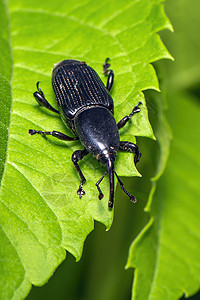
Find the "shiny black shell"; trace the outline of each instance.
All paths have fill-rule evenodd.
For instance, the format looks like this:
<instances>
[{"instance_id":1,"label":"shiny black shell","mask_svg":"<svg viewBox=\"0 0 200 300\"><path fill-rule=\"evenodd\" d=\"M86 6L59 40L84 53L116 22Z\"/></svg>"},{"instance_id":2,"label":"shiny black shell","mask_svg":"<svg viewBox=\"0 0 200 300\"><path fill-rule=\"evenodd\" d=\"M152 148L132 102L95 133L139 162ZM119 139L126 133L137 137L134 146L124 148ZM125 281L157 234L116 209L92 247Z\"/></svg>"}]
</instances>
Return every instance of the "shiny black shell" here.
<instances>
[{"instance_id":1,"label":"shiny black shell","mask_svg":"<svg viewBox=\"0 0 200 300\"><path fill-rule=\"evenodd\" d=\"M89 66L84 62L76 60L64 60L55 65L52 74L52 84L56 99L62 119L66 125L70 128L75 132L74 123L73 121L75 117L79 112L92 106L102 106L108 109L113 113L113 100L105 86L96 72Z\"/></svg>"},{"instance_id":2,"label":"shiny black shell","mask_svg":"<svg viewBox=\"0 0 200 300\"><path fill-rule=\"evenodd\" d=\"M113 160L115 159L120 143L119 134L116 122L113 115L109 110L104 107L97 106L93 106L83 111L75 117L75 129L78 134L80 140L82 144L85 148L89 152L96 157L96 159L102 163L106 163L106 154L112 155Z\"/></svg>"}]
</instances>

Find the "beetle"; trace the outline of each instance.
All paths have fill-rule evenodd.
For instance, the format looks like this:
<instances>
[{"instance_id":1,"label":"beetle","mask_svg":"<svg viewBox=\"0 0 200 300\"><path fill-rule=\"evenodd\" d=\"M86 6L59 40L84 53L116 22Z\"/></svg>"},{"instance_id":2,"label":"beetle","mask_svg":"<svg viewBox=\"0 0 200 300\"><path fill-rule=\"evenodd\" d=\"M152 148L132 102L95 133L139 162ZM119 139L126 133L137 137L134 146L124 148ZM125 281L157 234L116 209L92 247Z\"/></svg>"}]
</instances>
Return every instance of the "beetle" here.
<instances>
[{"instance_id":1,"label":"beetle","mask_svg":"<svg viewBox=\"0 0 200 300\"><path fill-rule=\"evenodd\" d=\"M109 209L113 207L114 199L114 175L116 176L122 189L129 197L132 202L136 202L136 198L125 189L122 182L115 171L114 164L118 150L134 153L134 161L135 165L140 159L141 155L136 144L126 141L120 141L118 130L122 128L131 118L135 114L140 112L141 101L134 107L131 113L123 118L117 124L114 118L114 106L110 91L113 85L114 79L114 72L110 68L109 58L108 57L103 65L103 72L107 79L106 87L94 69L89 66L84 62L70 59L61 61L54 66L52 73L52 84L59 110L53 108L46 99L42 90L39 86L40 81L36 83L37 91L33 94L38 104L60 115L62 120L67 127L69 127L75 136L71 137L57 131L44 131L29 129L29 135L39 134L42 135L50 135L61 140L70 141L80 140L81 144L84 146L84 150L76 150L72 155L72 160L81 180L77 193L81 199L84 194L83 185L86 180L78 164L80 160L89 153L93 155L99 162L107 167L105 172L96 184L99 194L100 201L104 197L99 185L107 173L109 174L110 188L110 196L108 204Z\"/></svg>"}]
</instances>

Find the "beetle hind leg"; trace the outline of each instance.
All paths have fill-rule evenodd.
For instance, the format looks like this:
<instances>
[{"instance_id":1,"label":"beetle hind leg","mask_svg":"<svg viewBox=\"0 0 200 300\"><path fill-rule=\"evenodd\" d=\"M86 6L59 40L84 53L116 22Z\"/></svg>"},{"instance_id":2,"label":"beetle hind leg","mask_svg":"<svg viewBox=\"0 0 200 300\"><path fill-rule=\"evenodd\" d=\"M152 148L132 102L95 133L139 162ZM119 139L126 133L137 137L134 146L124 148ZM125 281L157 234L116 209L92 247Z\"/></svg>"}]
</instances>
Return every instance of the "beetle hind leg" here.
<instances>
[{"instance_id":1,"label":"beetle hind leg","mask_svg":"<svg viewBox=\"0 0 200 300\"><path fill-rule=\"evenodd\" d=\"M39 82L40 84L39 80L36 85L37 87L37 91L33 93L33 95L35 99L38 103L40 105L48 109L49 110L59 114L59 111L52 107L48 101L47 101L43 92L41 88L39 88Z\"/></svg>"},{"instance_id":2,"label":"beetle hind leg","mask_svg":"<svg viewBox=\"0 0 200 300\"><path fill-rule=\"evenodd\" d=\"M127 116L126 116L120 120L117 124L118 129L120 129L124 126L125 126L126 123L131 119L133 115L141 111L142 110L138 107L143 104L141 103L143 102L138 102L137 104L133 109L131 113Z\"/></svg>"},{"instance_id":3,"label":"beetle hind leg","mask_svg":"<svg viewBox=\"0 0 200 300\"><path fill-rule=\"evenodd\" d=\"M114 74L113 70L109 69L110 65L108 62L110 59L108 58L106 58L105 63L103 65L103 71L104 75L108 77L107 82L107 83L106 87L108 91L110 91L112 87L114 80Z\"/></svg>"}]
</instances>

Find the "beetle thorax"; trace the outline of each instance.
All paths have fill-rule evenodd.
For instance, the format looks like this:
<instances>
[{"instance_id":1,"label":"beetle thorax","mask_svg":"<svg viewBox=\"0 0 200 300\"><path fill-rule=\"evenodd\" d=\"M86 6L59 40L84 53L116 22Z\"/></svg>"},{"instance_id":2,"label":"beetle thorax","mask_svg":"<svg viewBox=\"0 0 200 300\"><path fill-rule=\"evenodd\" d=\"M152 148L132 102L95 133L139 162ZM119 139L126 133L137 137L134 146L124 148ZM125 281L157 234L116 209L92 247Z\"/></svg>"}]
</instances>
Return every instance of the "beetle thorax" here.
<instances>
[{"instance_id":1,"label":"beetle thorax","mask_svg":"<svg viewBox=\"0 0 200 300\"><path fill-rule=\"evenodd\" d=\"M109 110L104 107L96 106L92 106L78 114L75 118L75 125L76 133L79 137L84 147L103 164L107 164L108 157L112 157L113 160L115 160L116 154L119 147L119 135L117 126L114 118L112 114Z\"/></svg>"}]
</instances>

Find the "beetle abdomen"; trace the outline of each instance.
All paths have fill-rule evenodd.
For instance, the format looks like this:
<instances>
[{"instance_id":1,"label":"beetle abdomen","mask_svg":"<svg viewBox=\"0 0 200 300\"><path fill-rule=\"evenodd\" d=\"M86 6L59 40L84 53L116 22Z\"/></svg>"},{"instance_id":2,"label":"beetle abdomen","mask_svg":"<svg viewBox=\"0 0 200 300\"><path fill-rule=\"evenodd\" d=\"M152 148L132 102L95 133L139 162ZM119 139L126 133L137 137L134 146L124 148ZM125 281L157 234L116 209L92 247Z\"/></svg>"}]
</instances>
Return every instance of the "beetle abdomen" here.
<instances>
[{"instance_id":1,"label":"beetle abdomen","mask_svg":"<svg viewBox=\"0 0 200 300\"><path fill-rule=\"evenodd\" d=\"M54 67L52 77L52 83L58 105L61 111L65 113L66 118L72 119L78 110L86 106L97 105L101 105L106 107L113 112L113 101L110 95L97 73L90 67L86 63L75 60L64 60L59 63Z\"/></svg>"}]
</instances>

